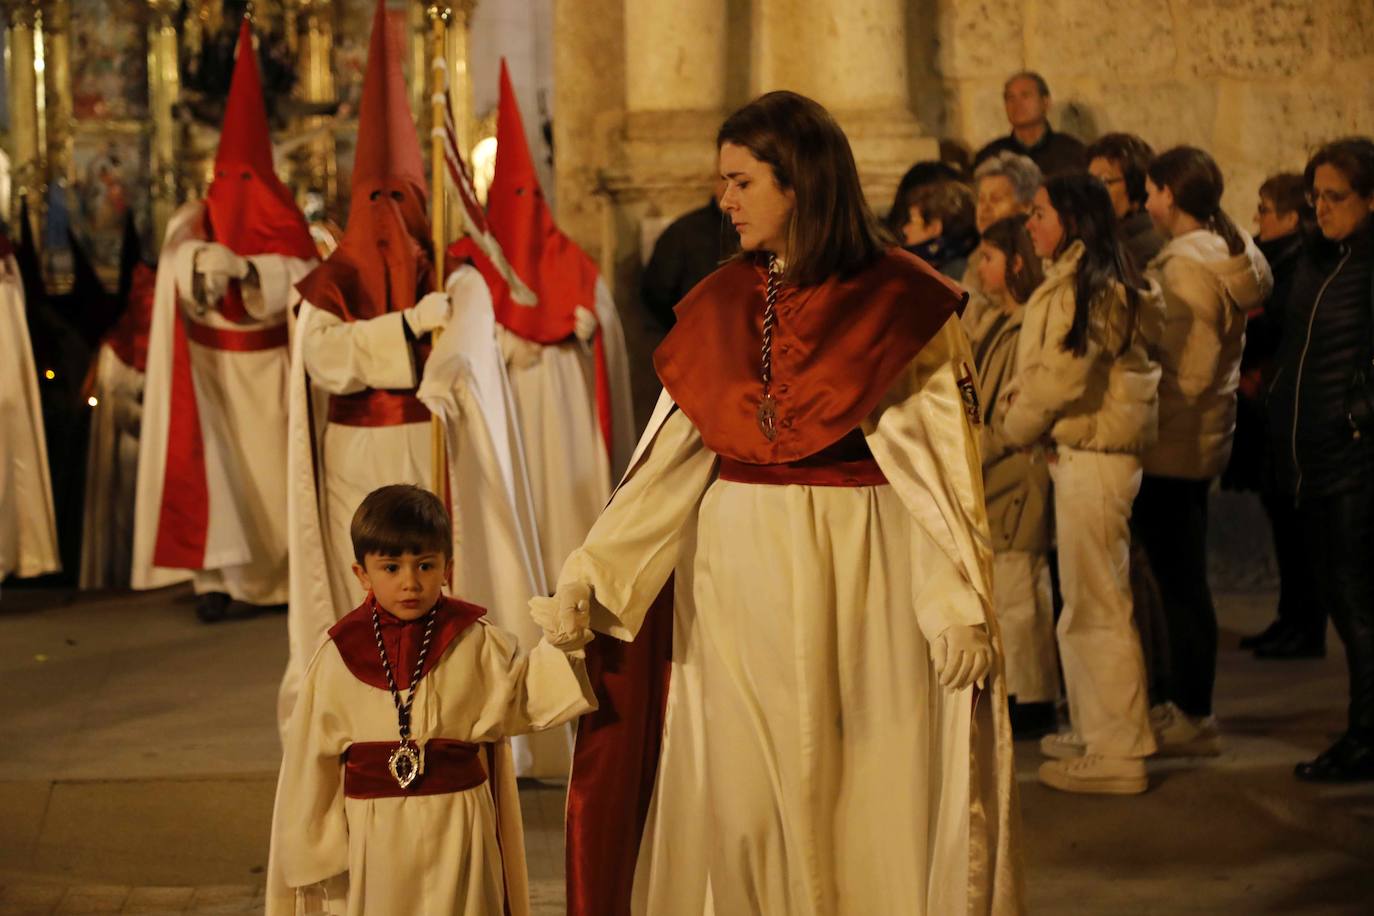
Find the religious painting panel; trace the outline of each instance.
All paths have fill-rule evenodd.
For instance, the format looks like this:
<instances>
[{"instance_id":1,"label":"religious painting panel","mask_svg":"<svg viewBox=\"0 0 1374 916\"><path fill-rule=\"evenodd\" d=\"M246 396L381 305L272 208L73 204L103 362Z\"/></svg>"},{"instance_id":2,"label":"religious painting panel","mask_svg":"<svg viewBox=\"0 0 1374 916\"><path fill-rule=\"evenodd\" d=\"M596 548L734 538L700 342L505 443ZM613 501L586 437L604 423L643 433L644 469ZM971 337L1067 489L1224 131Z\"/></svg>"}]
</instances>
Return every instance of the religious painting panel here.
<instances>
[{"instance_id":1,"label":"religious painting panel","mask_svg":"<svg viewBox=\"0 0 1374 916\"><path fill-rule=\"evenodd\" d=\"M78 123L74 136L73 153L75 180L70 198L72 207L72 228L103 277L111 278L117 275L126 219L132 213L146 252L152 250L148 234L149 193L147 177L149 167L145 137L139 127L91 129Z\"/></svg>"},{"instance_id":2,"label":"religious painting panel","mask_svg":"<svg viewBox=\"0 0 1374 916\"><path fill-rule=\"evenodd\" d=\"M73 117L78 120L116 120L146 118L148 110L147 32L147 5L126 0L71 0L71 72Z\"/></svg>"}]
</instances>

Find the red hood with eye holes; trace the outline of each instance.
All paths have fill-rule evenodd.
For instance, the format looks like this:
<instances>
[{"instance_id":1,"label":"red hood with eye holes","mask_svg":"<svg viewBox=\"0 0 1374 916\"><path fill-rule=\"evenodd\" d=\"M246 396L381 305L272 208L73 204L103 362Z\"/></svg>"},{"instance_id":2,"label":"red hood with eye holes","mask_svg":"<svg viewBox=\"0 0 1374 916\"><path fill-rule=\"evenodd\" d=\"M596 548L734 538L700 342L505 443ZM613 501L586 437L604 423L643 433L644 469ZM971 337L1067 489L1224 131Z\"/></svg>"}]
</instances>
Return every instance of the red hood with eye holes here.
<instances>
[{"instance_id":1,"label":"red hood with eye holes","mask_svg":"<svg viewBox=\"0 0 1374 916\"><path fill-rule=\"evenodd\" d=\"M288 188L279 179L274 170L268 122L249 20L241 22L235 65L215 163L215 176L206 195L207 236L241 255L276 254L310 260L318 256L305 219Z\"/></svg>"},{"instance_id":2,"label":"red hood with eye holes","mask_svg":"<svg viewBox=\"0 0 1374 916\"><path fill-rule=\"evenodd\" d=\"M352 178L352 192L348 224L338 246L328 259L296 285L308 302L345 320L364 320L408 308L434 287L424 167L400 62L404 49L390 28L384 0L377 0L359 115L358 142Z\"/></svg>"}]
</instances>

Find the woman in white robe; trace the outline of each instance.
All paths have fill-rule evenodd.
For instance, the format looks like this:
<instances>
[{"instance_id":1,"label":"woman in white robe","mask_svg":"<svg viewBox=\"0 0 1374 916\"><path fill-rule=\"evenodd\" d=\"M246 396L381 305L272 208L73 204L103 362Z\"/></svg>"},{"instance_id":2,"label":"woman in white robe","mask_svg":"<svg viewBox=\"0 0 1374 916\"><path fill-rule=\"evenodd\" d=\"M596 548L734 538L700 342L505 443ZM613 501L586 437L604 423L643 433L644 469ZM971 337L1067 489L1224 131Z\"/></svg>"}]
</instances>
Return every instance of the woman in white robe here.
<instances>
[{"instance_id":1,"label":"woman in white robe","mask_svg":"<svg viewBox=\"0 0 1374 916\"><path fill-rule=\"evenodd\" d=\"M565 612L588 603L593 629L625 641L663 624L656 596L673 575L671 661L640 683L602 681L601 713L583 720L569 804L569 914L786 914L1020 913L1022 896L1009 727L989 585L990 560L977 442L979 415L966 340L954 317L963 294L909 254L886 249L862 198L848 141L821 106L789 92L764 95L727 120L719 136L724 209L739 230L745 256L707 278L677 309L679 322L654 359L666 392L616 495L563 569L552 604ZM662 739L647 741L656 770L643 775L621 765L613 737L626 721L663 702ZM616 675L630 669L614 648L602 670ZM625 808L643 824L622 833Z\"/></svg>"}]
</instances>

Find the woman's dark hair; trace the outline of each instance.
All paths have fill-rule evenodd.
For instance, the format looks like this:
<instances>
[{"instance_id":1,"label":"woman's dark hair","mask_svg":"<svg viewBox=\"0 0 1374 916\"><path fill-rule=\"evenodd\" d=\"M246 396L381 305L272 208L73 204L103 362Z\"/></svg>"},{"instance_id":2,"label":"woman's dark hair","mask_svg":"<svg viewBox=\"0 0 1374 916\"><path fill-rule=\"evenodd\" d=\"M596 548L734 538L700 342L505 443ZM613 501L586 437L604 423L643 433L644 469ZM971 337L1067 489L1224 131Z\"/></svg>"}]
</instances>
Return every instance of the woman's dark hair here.
<instances>
[{"instance_id":1,"label":"woman's dark hair","mask_svg":"<svg viewBox=\"0 0 1374 916\"><path fill-rule=\"evenodd\" d=\"M1053 256L1058 257L1075 241L1081 241L1085 247L1075 275L1075 309L1073 321L1062 345L1065 350L1081 356L1086 352L1090 313L1093 305L1108 298L1114 285L1120 283L1124 288L1126 311L1126 331L1118 355L1127 352L1136 328L1140 294L1143 283L1133 261L1122 246L1117 231L1115 214L1106 186L1086 172L1055 175L1046 181L1045 189L1063 227L1064 236Z\"/></svg>"},{"instance_id":2,"label":"woman's dark hair","mask_svg":"<svg viewBox=\"0 0 1374 916\"><path fill-rule=\"evenodd\" d=\"M818 103L790 91L776 91L762 95L728 117L717 134L717 149L727 142L745 148L756 159L770 166L778 186L795 193L795 206L787 232L788 253L783 280L799 286L816 285L834 275L850 275L873 263L892 242L866 205L849 141L831 115Z\"/></svg>"},{"instance_id":3,"label":"woman's dark hair","mask_svg":"<svg viewBox=\"0 0 1374 916\"><path fill-rule=\"evenodd\" d=\"M1169 189L1173 196L1174 205L1223 239L1231 255L1236 255L1245 250L1245 240L1237 227L1221 208L1221 201L1224 190L1224 180L1217 164L1209 154L1195 147L1179 146L1162 153L1151 162L1147 173L1149 178L1157 187Z\"/></svg>"},{"instance_id":4,"label":"woman's dark hair","mask_svg":"<svg viewBox=\"0 0 1374 916\"><path fill-rule=\"evenodd\" d=\"M1026 228L1027 217L1023 213L996 221L987 228L982 236L982 243L993 247L1002 252L1006 260L1005 280L1008 292L1014 301L1021 305L1027 302L1034 291L1044 280L1042 260L1036 255L1033 242Z\"/></svg>"},{"instance_id":5,"label":"woman's dark hair","mask_svg":"<svg viewBox=\"0 0 1374 916\"><path fill-rule=\"evenodd\" d=\"M1103 158L1112 162L1121 170L1129 201L1142 207L1147 197L1145 182L1147 170L1154 156L1153 150L1147 142L1135 135L1127 133L1107 133L1089 146L1085 152L1086 161L1090 162L1096 158Z\"/></svg>"},{"instance_id":6,"label":"woman's dark hair","mask_svg":"<svg viewBox=\"0 0 1374 916\"><path fill-rule=\"evenodd\" d=\"M900 181L890 209L884 223L888 231L899 238L903 227L908 220L909 211L914 193L923 186L950 181L958 181L961 177L953 166L943 161L928 160L915 163L905 174Z\"/></svg>"},{"instance_id":7,"label":"woman's dark hair","mask_svg":"<svg viewBox=\"0 0 1374 916\"><path fill-rule=\"evenodd\" d=\"M416 554L439 553L447 559L452 559L452 527L448 513L436 494L414 485L398 484L385 486L372 491L360 504L351 521L350 533L357 562L361 564L367 554L398 556L407 552Z\"/></svg>"},{"instance_id":8,"label":"woman's dark hair","mask_svg":"<svg viewBox=\"0 0 1374 916\"><path fill-rule=\"evenodd\" d=\"M1374 196L1374 139L1362 136L1351 136L1334 141L1319 148L1308 163L1304 172L1304 180L1307 190L1312 188L1317 168L1322 165L1329 165L1338 169L1349 181L1354 191L1362 197Z\"/></svg>"},{"instance_id":9,"label":"woman's dark hair","mask_svg":"<svg viewBox=\"0 0 1374 916\"><path fill-rule=\"evenodd\" d=\"M1306 199L1307 184L1301 174L1286 172L1272 175L1261 184L1258 193L1260 197L1268 199L1278 214L1283 215L1294 213L1298 214L1300 228L1308 228L1315 222L1315 212Z\"/></svg>"}]
</instances>

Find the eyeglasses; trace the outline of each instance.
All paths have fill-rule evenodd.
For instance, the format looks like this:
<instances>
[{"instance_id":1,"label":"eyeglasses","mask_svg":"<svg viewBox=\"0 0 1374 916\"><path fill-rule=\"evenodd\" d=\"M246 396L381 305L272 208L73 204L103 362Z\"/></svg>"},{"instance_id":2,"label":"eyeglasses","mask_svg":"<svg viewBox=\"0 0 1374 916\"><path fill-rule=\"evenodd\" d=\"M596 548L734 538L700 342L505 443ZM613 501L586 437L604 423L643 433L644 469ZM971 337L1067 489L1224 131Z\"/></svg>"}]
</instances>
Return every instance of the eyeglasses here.
<instances>
[{"instance_id":1,"label":"eyeglasses","mask_svg":"<svg viewBox=\"0 0 1374 916\"><path fill-rule=\"evenodd\" d=\"M1341 191L1326 190L1319 192L1309 191L1304 195L1308 204L1315 208L1319 201L1334 206L1342 204L1354 194L1354 190Z\"/></svg>"}]
</instances>

